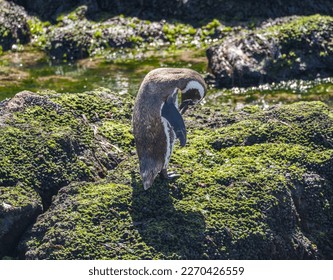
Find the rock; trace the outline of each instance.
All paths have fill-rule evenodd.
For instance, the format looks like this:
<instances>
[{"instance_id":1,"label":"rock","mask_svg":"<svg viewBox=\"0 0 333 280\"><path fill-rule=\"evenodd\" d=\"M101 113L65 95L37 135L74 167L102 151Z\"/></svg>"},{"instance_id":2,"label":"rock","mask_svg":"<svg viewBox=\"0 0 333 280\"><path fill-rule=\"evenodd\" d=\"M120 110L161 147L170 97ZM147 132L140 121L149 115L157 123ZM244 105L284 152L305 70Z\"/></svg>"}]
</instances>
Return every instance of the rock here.
<instances>
[{"instance_id":1,"label":"rock","mask_svg":"<svg viewBox=\"0 0 333 280\"><path fill-rule=\"evenodd\" d=\"M210 72L215 76L215 82L218 87L249 86L282 81L289 79L313 79L319 77L325 77L332 76L333 72L333 47L330 41L333 35L333 18L316 15L307 17L297 17L281 19L271 22L266 22L254 32L246 32L236 36L231 36L223 41L222 44L210 47L207 51Z\"/></svg>"},{"instance_id":2,"label":"rock","mask_svg":"<svg viewBox=\"0 0 333 280\"><path fill-rule=\"evenodd\" d=\"M88 7L88 12L93 18L97 13L104 12L108 12L114 15L124 14L128 16L136 16L153 20L168 19L168 18L194 22L216 18L223 18L235 20L247 20L250 18L264 18L279 17L291 15L308 15L317 13L326 14L333 14L330 0L318 0L315 2L308 0L300 2L295 0L289 1L284 0L280 1L254 1L240 0L236 1L230 0L217 0L213 1L199 0L171 0L167 2L160 0L125 0L121 1L111 0L72 0L68 1L62 0L58 0L54 1L50 0L13 0L18 4L22 5L30 11L38 14L44 20L56 19L57 16L63 13L72 11L76 6L85 5ZM242 7L241 12L239 7Z\"/></svg>"},{"instance_id":3,"label":"rock","mask_svg":"<svg viewBox=\"0 0 333 280\"><path fill-rule=\"evenodd\" d=\"M36 192L32 192L31 188L22 186L18 185L11 187L6 187L0 186L0 258L2 258L9 255L13 257L17 254L16 247L22 235L26 230L30 226L35 222L37 217L42 211L42 203L40 198Z\"/></svg>"},{"instance_id":4,"label":"rock","mask_svg":"<svg viewBox=\"0 0 333 280\"><path fill-rule=\"evenodd\" d=\"M48 35L49 40L48 41L46 48L47 53L50 55L52 59L59 60L75 60L88 57L92 43L92 26L86 21L80 21L74 24L74 22L67 26L62 27L53 29L51 31Z\"/></svg>"},{"instance_id":5,"label":"rock","mask_svg":"<svg viewBox=\"0 0 333 280\"><path fill-rule=\"evenodd\" d=\"M75 60L91 56L103 54L109 59L117 50L120 55L124 49L130 52L137 48L144 52L148 50L160 51L162 47L167 48L172 44L178 47L199 46L206 43L210 40L225 37L221 23L216 20L200 28L196 29L189 25L180 23L174 24L170 24L164 21L156 22L151 22L134 18L126 18L122 16L113 17L100 23L96 23L88 20L84 17L86 6L80 6L73 12L60 18L57 25L49 26L45 27L43 33L37 35L36 42L40 42L39 38L45 39L44 49L54 60Z\"/></svg>"},{"instance_id":6,"label":"rock","mask_svg":"<svg viewBox=\"0 0 333 280\"><path fill-rule=\"evenodd\" d=\"M61 188L74 182L93 181L105 177L108 170L112 169L123 160L124 152L119 141L126 131L123 119L128 117L123 110L129 105L119 99L106 89L101 89L93 92L78 94L66 94L60 95L53 92L46 92L38 94L26 91L19 93L11 99L0 103L0 242L0 257L7 255L15 255L17 243L22 234L36 219L42 210L46 211L50 205L53 197Z\"/></svg>"},{"instance_id":7,"label":"rock","mask_svg":"<svg viewBox=\"0 0 333 280\"><path fill-rule=\"evenodd\" d=\"M74 8L78 3L78 1L76 0L58 0L54 1L50 0L36 0L32 1L28 0L15 0L12 2L14 2L24 7L30 12L32 12L38 14L44 20L48 21L52 20L55 21L57 17L58 16L62 13Z\"/></svg>"},{"instance_id":8,"label":"rock","mask_svg":"<svg viewBox=\"0 0 333 280\"><path fill-rule=\"evenodd\" d=\"M332 241L333 169L333 115L331 110L321 102L301 102L290 105L278 106L263 111L255 107L246 107L240 112L224 112L217 108L197 108L185 117L188 129L188 145L184 148L175 148L170 164L182 176L175 181L166 182L158 180L150 190L144 192L139 174L137 158L128 151L126 159L109 172L106 178L99 182L71 184L61 189L49 208L23 237L20 246L20 257L30 259L264 259L331 259L333 255ZM131 148L130 134L124 135L122 144Z\"/></svg>"},{"instance_id":9,"label":"rock","mask_svg":"<svg viewBox=\"0 0 333 280\"><path fill-rule=\"evenodd\" d=\"M30 40L30 32L29 27L27 21L27 15L24 9L10 2L4 1L5 0L0 0L0 55L2 50L4 51L17 48L17 44L27 44Z\"/></svg>"}]
</instances>

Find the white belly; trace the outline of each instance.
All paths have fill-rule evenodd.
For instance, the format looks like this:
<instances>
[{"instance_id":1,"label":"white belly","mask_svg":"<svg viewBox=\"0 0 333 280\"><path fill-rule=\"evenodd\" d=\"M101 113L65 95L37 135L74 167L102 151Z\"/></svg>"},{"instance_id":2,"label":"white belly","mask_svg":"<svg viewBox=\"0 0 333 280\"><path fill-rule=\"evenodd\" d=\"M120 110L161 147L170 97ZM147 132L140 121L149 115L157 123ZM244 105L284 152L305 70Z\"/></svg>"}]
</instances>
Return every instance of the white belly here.
<instances>
[{"instance_id":1,"label":"white belly","mask_svg":"<svg viewBox=\"0 0 333 280\"><path fill-rule=\"evenodd\" d=\"M161 117L162 122L164 129L164 130L166 137L167 149L166 147L165 159L163 167L163 169L166 169L168 165L171 155L174 145L176 137L174 136L176 136L172 127L168 121L163 117Z\"/></svg>"}]
</instances>

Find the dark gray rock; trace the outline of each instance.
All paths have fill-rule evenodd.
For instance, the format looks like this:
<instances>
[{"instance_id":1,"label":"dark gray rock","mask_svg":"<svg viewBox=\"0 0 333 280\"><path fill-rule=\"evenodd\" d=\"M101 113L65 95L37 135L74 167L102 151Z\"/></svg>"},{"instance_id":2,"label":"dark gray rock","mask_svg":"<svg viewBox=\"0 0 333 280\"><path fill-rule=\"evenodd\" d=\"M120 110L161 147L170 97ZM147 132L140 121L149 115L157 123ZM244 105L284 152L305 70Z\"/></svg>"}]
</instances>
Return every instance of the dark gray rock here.
<instances>
[{"instance_id":1,"label":"dark gray rock","mask_svg":"<svg viewBox=\"0 0 333 280\"><path fill-rule=\"evenodd\" d=\"M24 9L10 2L4 1L5 0L0 0L0 46L4 52L5 51L11 49L12 49L13 45L20 44L27 44L30 40L30 32L29 27L27 21L27 15Z\"/></svg>"},{"instance_id":2,"label":"dark gray rock","mask_svg":"<svg viewBox=\"0 0 333 280\"><path fill-rule=\"evenodd\" d=\"M48 42L46 48L46 52L50 55L52 59L59 60L74 60L84 58L89 56L89 51L92 45L92 26L89 22L85 21L80 21L76 22L73 22L66 26L58 28L53 29L48 35Z\"/></svg>"},{"instance_id":3,"label":"dark gray rock","mask_svg":"<svg viewBox=\"0 0 333 280\"><path fill-rule=\"evenodd\" d=\"M114 17L107 20L102 23L95 23L84 18L86 7L82 6L75 10L72 14L63 17L57 26L50 27L46 34L47 42L45 48L46 52L50 55L52 59L59 60L74 60L88 57L93 55L101 49L106 48L132 48L140 46L144 43L156 42L169 43L163 30L165 22L155 22L151 23L137 18Z\"/></svg>"},{"instance_id":4,"label":"dark gray rock","mask_svg":"<svg viewBox=\"0 0 333 280\"><path fill-rule=\"evenodd\" d=\"M155 20L169 18L173 18L181 20L194 22L200 20L204 20L216 18L223 18L235 20L245 20L258 17L263 18L274 17L278 17L290 15L308 15L316 13L327 14L333 14L333 8L330 0L319 0L315 1L307 0L302 1L292 0L273 1L255 0L240 0L236 1L230 0L216 0L212 1L200 0L173 0L169 1L157 0L125 0L121 1L115 0L69 0L71 1L59 0L54 1L50 0L12 0L25 7L30 11L37 13L40 17L46 20L55 19L59 14L70 11L80 5L87 5L89 14L95 16L97 12L108 12L114 15L124 14L130 16L137 16Z\"/></svg>"},{"instance_id":5,"label":"dark gray rock","mask_svg":"<svg viewBox=\"0 0 333 280\"><path fill-rule=\"evenodd\" d=\"M37 194L28 187L24 187L20 185L7 188L0 186L0 259L6 256L15 256L16 252L16 247L22 234L26 231L27 228L35 222L38 215L42 213L42 204L41 199Z\"/></svg>"},{"instance_id":6,"label":"dark gray rock","mask_svg":"<svg viewBox=\"0 0 333 280\"><path fill-rule=\"evenodd\" d=\"M264 83L278 82L283 80L292 79L313 79L319 77L327 77L333 75L333 47L331 41L333 34L333 18L316 15L307 17L296 17L281 19L271 22L266 22L259 28L252 32L245 32L241 34L231 36L218 45L210 47L207 51L210 72L215 76L215 82L218 87L247 86L258 85Z\"/></svg>"},{"instance_id":7,"label":"dark gray rock","mask_svg":"<svg viewBox=\"0 0 333 280\"><path fill-rule=\"evenodd\" d=\"M144 191L139 175L137 158L130 156L109 173L106 180L95 183L70 185L61 189L48 211L41 215L33 226L23 237L20 247L22 258L31 259L317 259L332 259L333 156L332 146L333 132L332 111L321 102L301 102L290 105L276 106L266 110L235 112L217 112L212 105L201 114L202 108L192 115L187 115L192 134L188 145L180 150L175 148L172 164L183 174L176 181L157 180L150 191ZM200 115L207 119L206 124L195 122Z\"/></svg>"}]
</instances>

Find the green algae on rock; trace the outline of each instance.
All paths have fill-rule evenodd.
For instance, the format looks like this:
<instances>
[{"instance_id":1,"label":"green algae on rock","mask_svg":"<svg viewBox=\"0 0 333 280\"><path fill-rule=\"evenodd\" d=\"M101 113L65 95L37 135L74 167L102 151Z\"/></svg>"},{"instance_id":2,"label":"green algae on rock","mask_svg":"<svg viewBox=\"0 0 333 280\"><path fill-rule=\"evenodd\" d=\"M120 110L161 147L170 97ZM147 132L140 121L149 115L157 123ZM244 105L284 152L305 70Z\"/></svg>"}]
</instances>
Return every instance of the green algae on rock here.
<instances>
[{"instance_id":1,"label":"green algae on rock","mask_svg":"<svg viewBox=\"0 0 333 280\"><path fill-rule=\"evenodd\" d=\"M0 253L1 258L6 254L13 254L17 240L27 227L32 224L42 209L46 211L51 204L52 198L61 188L73 182L82 181L94 181L106 176L108 170L114 168L122 159L124 155L117 146L118 142L112 142L113 134L106 128L102 129L105 134L110 135L108 140L97 132L102 119L113 120L116 126L119 121L124 125L123 119L128 117L128 109L131 105L120 99L108 90L103 88L90 92L82 94L58 94L51 91L41 92L37 94L27 91L19 93L11 99L0 103L0 217L0 248L6 248Z\"/></svg>"},{"instance_id":2,"label":"green algae on rock","mask_svg":"<svg viewBox=\"0 0 333 280\"><path fill-rule=\"evenodd\" d=\"M22 7L18 6L11 2L0 0L0 56L2 51L6 51L17 47L18 44L27 44L30 40L30 32L29 27L27 21L27 15L25 11Z\"/></svg>"},{"instance_id":3,"label":"green algae on rock","mask_svg":"<svg viewBox=\"0 0 333 280\"><path fill-rule=\"evenodd\" d=\"M113 17L98 23L82 18L74 17L78 12L82 10L83 6L71 13L58 18L58 25L52 25L46 24L37 20L31 21L33 30L39 30L41 26L44 32L37 33L34 42L49 54L52 59L63 61L70 61L88 57L99 56L109 58L118 53L125 53L127 57L138 57L143 56L146 51L160 51L161 49L174 50L181 48L186 49L202 49L214 40L222 38L231 31L224 28L220 22L215 20L199 28L195 28L191 25L178 22L169 23L163 20L158 22L152 22L132 17L127 18L122 16Z\"/></svg>"},{"instance_id":4,"label":"green algae on rock","mask_svg":"<svg viewBox=\"0 0 333 280\"><path fill-rule=\"evenodd\" d=\"M127 153L126 158L101 181L93 183L73 184L62 188L47 212L40 216L30 231L26 233L20 247L22 257L29 259L326 259L333 258L332 238L333 172L333 112L321 102L303 102L284 106L277 106L265 111L258 108L246 107L243 111L230 113L217 108L200 108L184 117L189 129L188 145L181 149L176 147L170 163L182 176L175 181L167 182L158 180L150 190L144 191L139 177L136 157ZM131 145L131 137L124 133L124 145Z\"/></svg>"},{"instance_id":5,"label":"green algae on rock","mask_svg":"<svg viewBox=\"0 0 333 280\"><path fill-rule=\"evenodd\" d=\"M328 77L332 76L333 70L333 48L332 44L333 28L333 18L329 16L314 15L305 17L293 17L277 19L274 21L267 21L255 30L225 39L222 44L210 47L207 51L209 66L214 76L217 87L248 86L276 82L292 79L314 79L318 77Z\"/></svg>"},{"instance_id":6,"label":"green algae on rock","mask_svg":"<svg viewBox=\"0 0 333 280\"><path fill-rule=\"evenodd\" d=\"M17 253L16 245L21 236L31 224L35 221L37 216L42 213L42 203L41 199L36 192L32 192L30 187L22 184L17 184L16 186L10 187L0 186L0 258L1 258L7 255L14 257Z\"/></svg>"}]
</instances>

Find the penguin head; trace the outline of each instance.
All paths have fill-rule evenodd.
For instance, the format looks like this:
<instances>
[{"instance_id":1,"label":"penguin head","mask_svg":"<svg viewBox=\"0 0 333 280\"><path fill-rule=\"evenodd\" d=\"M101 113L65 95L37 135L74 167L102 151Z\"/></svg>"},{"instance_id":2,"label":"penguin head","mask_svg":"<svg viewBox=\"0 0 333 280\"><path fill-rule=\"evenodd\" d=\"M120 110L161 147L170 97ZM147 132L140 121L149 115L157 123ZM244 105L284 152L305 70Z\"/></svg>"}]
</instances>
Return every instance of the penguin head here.
<instances>
[{"instance_id":1,"label":"penguin head","mask_svg":"<svg viewBox=\"0 0 333 280\"><path fill-rule=\"evenodd\" d=\"M152 185L155 179L157 174L153 174L153 172L146 172L142 174L141 175L143 183L144 190L145 190L149 189Z\"/></svg>"},{"instance_id":2,"label":"penguin head","mask_svg":"<svg viewBox=\"0 0 333 280\"><path fill-rule=\"evenodd\" d=\"M149 87L148 92L159 92L161 100L166 101L171 95L175 95L178 89L181 91L181 102L188 100L192 100L194 104L198 103L205 96L207 89L206 83L199 73L191 69L185 68L157 68L148 73L145 79L145 83L143 83L143 87Z\"/></svg>"},{"instance_id":3,"label":"penguin head","mask_svg":"<svg viewBox=\"0 0 333 280\"><path fill-rule=\"evenodd\" d=\"M140 174L142 179L144 190L146 190L150 188L153 184L154 181L156 177L160 171L161 167L156 166L156 162L154 160L150 159L146 159L140 163Z\"/></svg>"}]
</instances>

